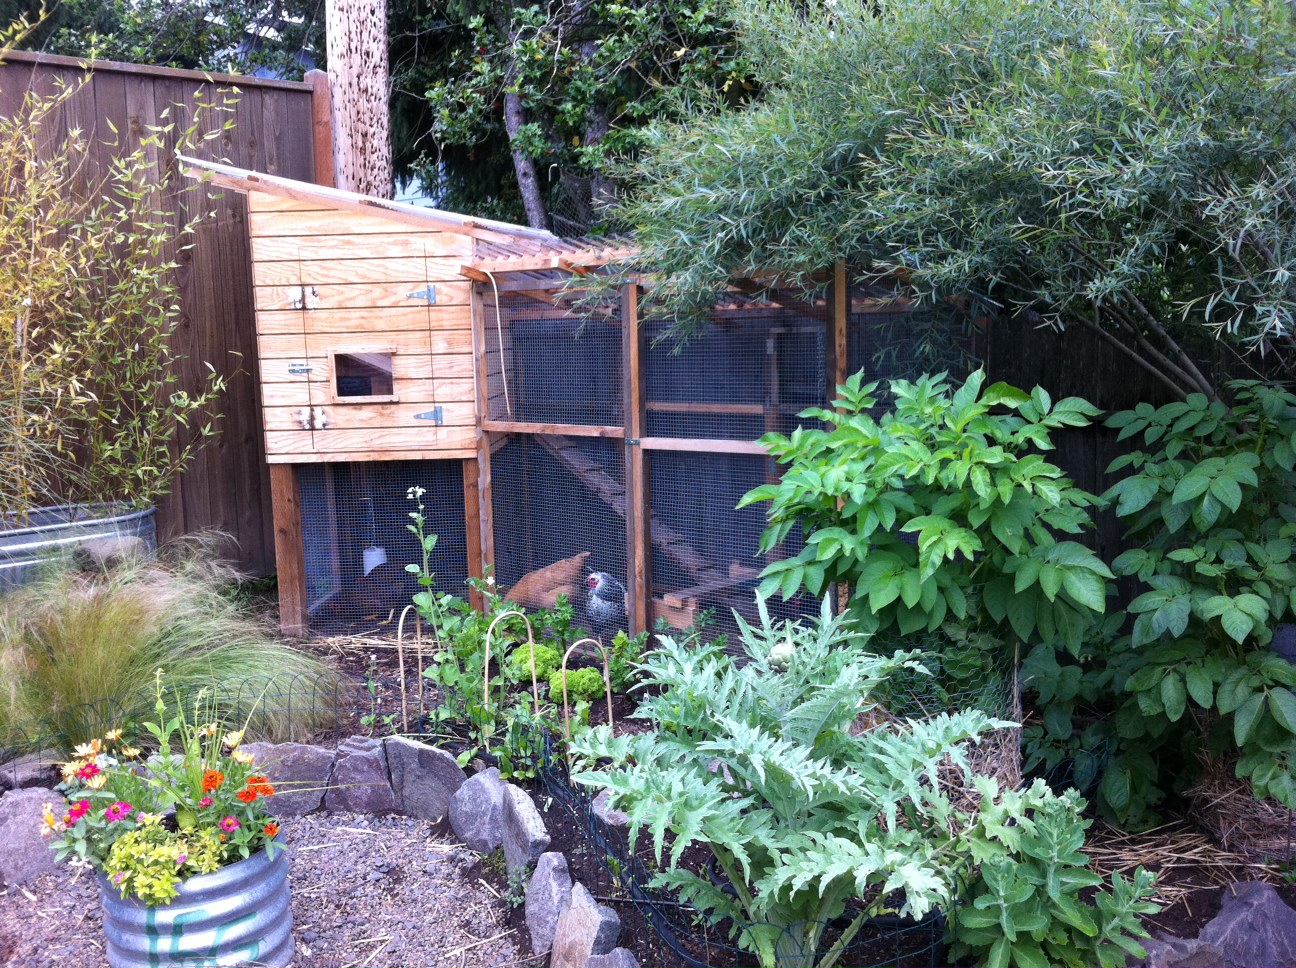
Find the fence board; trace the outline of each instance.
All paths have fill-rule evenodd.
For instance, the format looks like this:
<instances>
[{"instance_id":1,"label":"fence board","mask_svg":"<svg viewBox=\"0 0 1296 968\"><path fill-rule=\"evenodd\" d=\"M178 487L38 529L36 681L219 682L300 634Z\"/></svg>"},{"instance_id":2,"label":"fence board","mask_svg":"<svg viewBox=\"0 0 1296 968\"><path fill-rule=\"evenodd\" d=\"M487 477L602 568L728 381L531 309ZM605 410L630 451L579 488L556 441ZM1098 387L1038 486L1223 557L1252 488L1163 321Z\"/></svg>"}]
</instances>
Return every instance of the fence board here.
<instances>
[{"instance_id":1,"label":"fence board","mask_svg":"<svg viewBox=\"0 0 1296 968\"><path fill-rule=\"evenodd\" d=\"M176 223L198 213L209 213L190 250L178 253L181 314L173 348L185 359L178 365L182 388L194 393L204 385L207 361L229 380L229 390L220 402L222 434L203 449L158 507L158 526L164 538L214 527L230 533L238 543L237 565L252 574L268 574L275 566L269 480L260 415L253 288L246 235L247 209L243 195L200 188L183 193L183 207ZM178 131L185 126L198 97L210 102L237 83L239 94L232 115L212 115L205 126L210 131L226 117L234 119L233 129L191 150L195 155L301 180L314 178L310 85L299 83L218 76L149 66L98 63L88 82L67 101L47 128L46 151L59 150L68 127L78 127L91 142L87 174L103 169L117 153L133 148L167 110ZM52 91L59 77L76 84L83 73L76 59L14 53L0 67L0 111L15 111L27 90ZM149 152L154 164L176 164L154 149ZM174 133L164 138L167 148L174 147Z\"/></svg>"}]
</instances>

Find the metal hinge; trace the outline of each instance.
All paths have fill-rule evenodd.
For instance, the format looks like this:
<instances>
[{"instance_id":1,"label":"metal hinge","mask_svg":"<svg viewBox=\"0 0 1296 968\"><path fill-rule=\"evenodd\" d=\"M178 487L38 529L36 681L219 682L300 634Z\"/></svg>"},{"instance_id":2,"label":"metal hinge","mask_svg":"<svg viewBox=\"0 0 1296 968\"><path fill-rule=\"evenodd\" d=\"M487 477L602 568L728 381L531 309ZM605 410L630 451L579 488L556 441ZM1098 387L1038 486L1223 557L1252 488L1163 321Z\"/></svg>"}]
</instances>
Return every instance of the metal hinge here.
<instances>
[{"instance_id":1,"label":"metal hinge","mask_svg":"<svg viewBox=\"0 0 1296 968\"><path fill-rule=\"evenodd\" d=\"M414 419L432 421L438 425L444 425L444 418L443 407L439 405L428 411L414 414Z\"/></svg>"},{"instance_id":2,"label":"metal hinge","mask_svg":"<svg viewBox=\"0 0 1296 968\"><path fill-rule=\"evenodd\" d=\"M289 288L290 304L293 309L300 309L312 310L318 308L320 304L319 290L315 287L294 286Z\"/></svg>"},{"instance_id":3,"label":"metal hinge","mask_svg":"<svg viewBox=\"0 0 1296 968\"><path fill-rule=\"evenodd\" d=\"M423 289L407 293L406 298L411 299L424 299L430 304L436 304L436 287L433 285L428 285Z\"/></svg>"}]
</instances>

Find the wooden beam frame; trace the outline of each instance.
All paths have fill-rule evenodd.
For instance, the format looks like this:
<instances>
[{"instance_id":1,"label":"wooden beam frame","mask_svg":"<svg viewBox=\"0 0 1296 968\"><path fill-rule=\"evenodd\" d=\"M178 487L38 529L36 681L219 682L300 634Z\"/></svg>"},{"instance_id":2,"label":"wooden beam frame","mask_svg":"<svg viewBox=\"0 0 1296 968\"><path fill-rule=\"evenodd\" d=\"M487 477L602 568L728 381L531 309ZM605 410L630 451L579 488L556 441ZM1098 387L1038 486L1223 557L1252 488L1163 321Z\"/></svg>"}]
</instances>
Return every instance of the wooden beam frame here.
<instances>
[{"instance_id":1,"label":"wooden beam frame","mask_svg":"<svg viewBox=\"0 0 1296 968\"><path fill-rule=\"evenodd\" d=\"M592 437L615 439L623 439L626 435L625 428L615 426L532 422L483 419L480 428L489 433L523 433L549 435Z\"/></svg>"},{"instance_id":2,"label":"wooden beam frame","mask_svg":"<svg viewBox=\"0 0 1296 968\"><path fill-rule=\"evenodd\" d=\"M281 630L285 635L305 637L308 633L307 589L297 467L290 464L274 464L269 467Z\"/></svg>"},{"instance_id":3,"label":"wooden beam frame","mask_svg":"<svg viewBox=\"0 0 1296 968\"><path fill-rule=\"evenodd\" d=\"M463 477L465 528L467 564L468 577L475 579L484 579L481 504L480 456L463 460ZM480 590L472 589L468 598L475 609L483 610L485 602Z\"/></svg>"},{"instance_id":4,"label":"wooden beam frame","mask_svg":"<svg viewBox=\"0 0 1296 968\"><path fill-rule=\"evenodd\" d=\"M624 377L623 400L625 420L625 448L628 615L631 635L651 629L652 575L651 497L648 458L641 444L646 430L646 409L644 397L646 357L639 316L639 287L633 283L623 288L621 299L623 334L622 362Z\"/></svg>"},{"instance_id":5,"label":"wooden beam frame","mask_svg":"<svg viewBox=\"0 0 1296 968\"><path fill-rule=\"evenodd\" d=\"M686 438L646 437L639 439L638 448L644 451L665 451L764 456L768 456L768 452L764 446L756 441L707 438Z\"/></svg>"},{"instance_id":6,"label":"wooden beam frame","mask_svg":"<svg viewBox=\"0 0 1296 968\"><path fill-rule=\"evenodd\" d=\"M305 73L305 81L310 84L312 96L311 105L313 140L313 159L314 181L321 186L336 187L336 176L334 162L334 147L332 121L332 98L327 71L313 69Z\"/></svg>"},{"instance_id":7,"label":"wooden beam frame","mask_svg":"<svg viewBox=\"0 0 1296 968\"><path fill-rule=\"evenodd\" d=\"M474 379L479 427L477 438L477 452L475 460L465 462L465 483L471 462L477 472L476 507L473 511L466 507L466 514L476 514L476 534L478 541L478 566L483 575L494 573L495 557L494 551L493 492L491 470L492 436L482 428L489 412L484 309L481 285L474 285L470 299L471 319L475 366ZM473 604L480 608L484 607L485 602L474 599ZM469 556L471 562L473 551L470 543ZM470 542L473 529L469 526ZM466 483L465 502L468 497Z\"/></svg>"}]
</instances>

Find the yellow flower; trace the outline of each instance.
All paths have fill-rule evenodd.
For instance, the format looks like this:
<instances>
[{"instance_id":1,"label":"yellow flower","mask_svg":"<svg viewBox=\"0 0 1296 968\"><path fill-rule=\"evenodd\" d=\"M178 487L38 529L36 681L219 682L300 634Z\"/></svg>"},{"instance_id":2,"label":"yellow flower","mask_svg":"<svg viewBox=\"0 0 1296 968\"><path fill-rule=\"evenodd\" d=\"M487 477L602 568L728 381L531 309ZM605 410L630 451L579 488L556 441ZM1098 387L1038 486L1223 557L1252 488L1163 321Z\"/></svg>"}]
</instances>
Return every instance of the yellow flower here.
<instances>
[{"instance_id":1,"label":"yellow flower","mask_svg":"<svg viewBox=\"0 0 1296 968\"><path fill-rule=\"evenodd\" d=\"M80 757L89 758L97 756L102 750L102 743L100 739L96 738L87 743L78 745L74 747L74 753Z\"/></svg>"},{"instance_id":2,"label":"yellow flower","mask_svg":"<svg viewBox=\"0 0 1296 968\"><path fill-rule=\"evenodd\" d=\"M154 813L140 813L137 818L138 821L141 826L149 826L159 823L162 819L162 815Z\"/></svg>"},{"instance_id":3,"label":"yellow flower","mask_svg":"<svg viewBox=\"0 0 1296 968\"><path fill-rule=\"evenodd\" d=\"M115 742L121 739L124 731L120 728L118 728L113 730L106 732L104 737L105 741Z\"/></svg>"},{"instance_id":4,"label":"yellow flower","mask_svg":"<svg viewBox=\"0 0 1296 968\"><path fill-rule=\"evenodd\" d=\"M95 790L101 790L106 784L108 775L102 772L85 781L85 785L90 789Z\"/></svg>"},{"instance_id":5,"label":"yellow flower","mask_svg":"<svg viewBox=\"0 0 1296 968\"><path fill-rule=\"evenodd\" d=\"M77 772L84 764L80 761L73 760L61 764L60 769L62 777L65 781L73 778Z\"/></svg>"},{"instance_id":6,"label":"yellow flower","mask_svg":"<svg viewBox=\"0 0 1296 968\"><path fill-rule=\"evenodd\" d=\"M241 765L249 765L253 763L254 759L254 755L241 750L234 750L231 754L232 759L237 763Z\"/></svg>"},{"instance_id":7,"label":"yellow flower","mask_svg":"<svg viewBox=\"0 0 1296 968\"><path fill-rule=\"evenodd\" d=\"M119 752L119 754L122 758L131 759L138 757L141 753L140 748L130 747L123 747Z\"/></svg>"},{"instance_id":8,"label":"yellow flower","mask_svg":"<svg viewBox=\"0 0 1296 968\"><path fill-rule=\"evenodd\" d=\"M227 732L222 739L225 746L232 750L236 749L242 741L243 737L243 730Z\"/></svg>"},{"instance_id":9,"label":"yellow flower","mask_svg":"<svg viewBox=\"0 0 1296 968\"><path fill-rule=\"evenodd\" d=\"M53 812L51 804L46 803L42 805L43 817L43 821L46 827L50 829L57 829L58 821Z\"/></svg>"},{"instance_id":10,"label":"yellow flower","mask_svg":"<svg viewBox=\"0 0 1296 968\"><path fill-rule=\"evenodd\" d=\"M208 737L215 736L219 733L219 725L215 723L210 723L205 726L201 727L200 731Z\"/></svg>"}]
</instances>

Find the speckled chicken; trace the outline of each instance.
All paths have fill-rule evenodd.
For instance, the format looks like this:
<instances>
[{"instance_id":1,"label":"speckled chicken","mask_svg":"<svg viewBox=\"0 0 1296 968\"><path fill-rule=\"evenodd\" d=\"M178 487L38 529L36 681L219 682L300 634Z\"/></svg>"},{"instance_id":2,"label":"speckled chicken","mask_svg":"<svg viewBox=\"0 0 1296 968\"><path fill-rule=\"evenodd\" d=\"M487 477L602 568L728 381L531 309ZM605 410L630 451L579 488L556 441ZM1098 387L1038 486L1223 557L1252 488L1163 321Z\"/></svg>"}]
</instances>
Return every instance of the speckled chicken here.
<instances>
[{"instance_id":1,"label":"speckled chicken","mask_svg":"<svg viewBox=\"0 0 1296 968\"><path fill-rule=\"evenodd\" d=\"M586 614L591 626L590 631L599 634L625 629L627 615L626 590L623 584L607 572L593 571L587 578L588 598L586 608Z\"/></svg>"}]
</instances>

